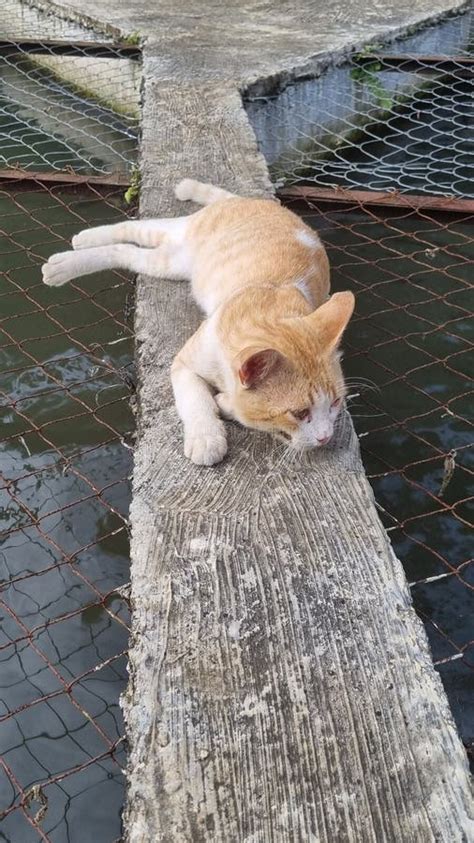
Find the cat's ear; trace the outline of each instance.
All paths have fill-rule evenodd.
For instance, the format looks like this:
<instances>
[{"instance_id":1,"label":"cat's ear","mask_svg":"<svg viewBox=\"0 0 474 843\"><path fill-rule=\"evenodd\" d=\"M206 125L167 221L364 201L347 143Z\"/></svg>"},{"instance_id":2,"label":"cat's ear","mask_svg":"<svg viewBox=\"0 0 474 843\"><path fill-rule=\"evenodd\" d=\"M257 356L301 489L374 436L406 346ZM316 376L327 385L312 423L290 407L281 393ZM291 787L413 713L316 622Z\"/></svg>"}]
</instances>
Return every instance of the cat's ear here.
<instances>
[{"instance_id":1,"label":"cat's ear","mask_svg":"<svg viewBox=\"0 0 474 843\"><path fill-rule=\"evenodd\" d=\"M238 370L238 375L241 383L244 388L251 388L256 386L268 377L282 363L284 359L282 355L274 349L269 348L264 350L254 351L250 349L243 352L240 356L240 364Z\"/></svg>"},{"instance_id":2,"label":"cat's ear","mask_svg":"<svg viewBox=\"0 0 474 843\"><path fill-rule=\"evenodd\" d=\"M354 310L355 300L353 293L349 291L334 293L326 302L309 315L306 319L310 320L313 328L317 333L319 341L325 350L333 351L338 345L340 341Z\"/></svg>"}]
</instances>

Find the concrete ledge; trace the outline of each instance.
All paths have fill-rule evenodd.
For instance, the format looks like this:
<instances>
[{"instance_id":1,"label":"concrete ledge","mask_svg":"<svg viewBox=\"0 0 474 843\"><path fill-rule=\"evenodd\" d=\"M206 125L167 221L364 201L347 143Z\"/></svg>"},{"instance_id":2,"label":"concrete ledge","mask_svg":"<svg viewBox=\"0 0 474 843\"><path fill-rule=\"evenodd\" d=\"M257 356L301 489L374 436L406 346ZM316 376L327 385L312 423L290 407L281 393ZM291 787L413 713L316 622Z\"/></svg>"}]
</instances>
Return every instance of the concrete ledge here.
<instances>
[{"instance_id":1,"label":"concrete ledge","mask_svg":"<svg viewBox=\"0 0 474 843\"><path fill-rule=\"evenodd\" d=\"M347 422L334 449L293 466L280 464L267 439L232 426L230 457L217 469L198 469L185 461L169 380L169 361L199 321L184 284L139 279L136 316L140 395L140 426L134 479L132 562L133 631L130 654L130 682L124 705L130 749L129 787L125 824L128 841L314 841L319 843L385 841L466 843L474 837L467 762L438 676L433 668L424 631L412 608L401 566L394 556L378 518L351 425ZM285 78L297 67L316 68L319 52L347 48L351 42L388 33L426 16L445 12L455 3L419 0L415 13L406 0L360 4L302 2L299 7L252 2L236 7L208 2L187 4L124 2L118 12L112 0L104 0L100 13L108 23L146 32L141 214L163 216L178 213L171 186L183 175L193 175L246 194L266 194L270 189L267 172L241 104L238 86L266 76ZM71 7L93 18L93 2L76 0Z\"/></svg>"},{"instance_id":2,"label":"concrete ledge","mask_svg":"<svg viewBox=\"0 0 474 843\"><path fill-rule=\"evenodd\" d=\"M463 841L472 833L467 764L438 675L434 672L423 627L413 612L400 563L394 557L375 510L351 424L332 452L310 458L293 469L280 465L267 440L233 426L229 459L217 469L197 469L183 459L181 437L169 384L169 365L173 354L196 326L196 314L185 285L144 280L139 283L136 318L141 386L141 423L133 499L132 592L134 619L130 666L131 681L125 704L131 750L126 824L129 841L265 841L269 840L360 841ZM268 179L237 95L231 86L166 83L148 80L144 105L142 214L182 213L169 188L181 176L191 172L243 193L267 193Z\"/></svg>"}]
</instances>

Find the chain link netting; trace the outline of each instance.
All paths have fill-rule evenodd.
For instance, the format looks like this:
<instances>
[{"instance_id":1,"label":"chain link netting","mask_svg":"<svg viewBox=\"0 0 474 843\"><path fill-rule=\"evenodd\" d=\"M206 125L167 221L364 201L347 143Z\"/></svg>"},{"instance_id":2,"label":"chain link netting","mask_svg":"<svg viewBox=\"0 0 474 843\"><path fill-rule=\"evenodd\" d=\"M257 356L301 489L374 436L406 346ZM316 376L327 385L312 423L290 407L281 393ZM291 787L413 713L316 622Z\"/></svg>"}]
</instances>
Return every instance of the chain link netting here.
<instances>
[{"instance_id":1,"label":"chain link netting","mask_svg":"<svg viewBox=\"0 0 474 843\"><path fill-rule=\"evenodd\" d=\"M132 329L133 287L123 273L107 273L54 290L42 285L40 266L53 252L69 248L71 236L82 228L122 219L128 215L123 186L132 183L137 144L140 72L139 50L34 8L8 0L0 11L3 39L0 44L0 397L2 432L0 443L0 816L3 840L119 840L126 756L119 696L125 686L129 615L127 593L129 574L128 514L134 423L133 333Z\"/></svg>"},{"instance_id":2,"label":"chain link netting","mask_svg":"<svg viewBox=\"0 0 474 843\"><path fill-rule=\"evenodd\" d=\"M473 56L468 51L471 40L472 11L438 28L442 34L418 36L385 48L373 44L354 56L351 64L329 69L317 81L311 80L290 86L273 96L248 96L246 108L275 181L280 186L305 182L320 187L340 186L368 190L406 191L418 194L474 197L474 182L472 176L472 126L474 107L472 84ZM455 50L455 55L445 54L450 42ZM420 55L420 49L430 50L430 55Z\"/></svg>"},{"instance_id":3,"label":"chain link netting","mask_svg":"<svg viewBox=\"0 0 474 843\"><path fill-rule=\"evenodd\" d=\"M44 12L20 5L7 0L0 10L1 37L0 44L0 169L25 170L35 173L59 172L107 179L113 184L127 184L136 161L139 114L141 71L140 51L135 45L115 43L102 37L93 41L93 33L63 21L59 32L55 32L50 21L57 20ZM42 40L38 34L49 32L49 40Z\"/></svg>"},{"instance_id":4,"label":"chain link netting","mask_svg":"<svg viewBox=\"0 0 474 843\"><path fill-rule=\"evenodd\" d=\"M51 253L63 249L79 229L123 218L127 213L122 192L111 186L65 184L63 179L128 184L136 155L139 63L137 50L31 7L8 1L0 11L5 41L0 42L0 328L2 437L0 443L0 559L2 581L0 587L0 813L3 839L14 841L119 840L125 757L119 695L125 686L128 627L128 509L134 422L134 390L130 282L120 273L105 274L53 290L42 286L39 266ZM402 562L466 747L472 752L474 667L473 572L467 544L470 425L469 263L473 252L470 156L467 134L472 80L469 47L470 15L465 15L402 43L360 52L349 67L332 68L319 79L298 84L274 97L254 98L245 104L284 199L320 231L330 253L334 289L353 288L357 294L357 313L347 335L345 362L353 417L381 516Z\"/></svg>"},{"instance_id":5,"label":"chain link netting","mask_svg":"<svg viewBox=\"0 0 474 843\"><path fill-rule=\"evenodd\" d=\"M134 422L131 401L134 395L130 282L119 273L101 274L96 284L76 282L60 290L47 289L41 282L40 265L49 254L66 247L73 232L86 226L125 217L123 195L116 190L4 181L0 193L0 225L2 229L0 299L0 400L2 411L0 506L1 535L0 746L2 835L8 840L70 840L81 830L82 839L112 840L119 837L124 768L123 727L118 699L126 680L126 653L129 622L125 584L128 580L128 509Z\"/></svg>"},{"instance_id":6,"label":"chain link netting","mask_svg":"<svg viewBox=\"0 0 474 843\"><path fill-rule=\"evenodd\" d=\"M467 13L403 40L384 46L376 44L354 55L351 63L328 69L319 79L300 82L270 96L250 95L245 105L281 198L318 230L329 252L334 290L351 288L356 294L356 312L345 341L345 367L349 388L349 405L359 437L363 459L383 522L408 578L416 610L425 623L435 665L443 680L457 724L470 757L474 762L474 568L469 546L472 481L472 261L474 254L474 166L472 140L473 92L472 9Z\"/></svg>"}]
</instances>

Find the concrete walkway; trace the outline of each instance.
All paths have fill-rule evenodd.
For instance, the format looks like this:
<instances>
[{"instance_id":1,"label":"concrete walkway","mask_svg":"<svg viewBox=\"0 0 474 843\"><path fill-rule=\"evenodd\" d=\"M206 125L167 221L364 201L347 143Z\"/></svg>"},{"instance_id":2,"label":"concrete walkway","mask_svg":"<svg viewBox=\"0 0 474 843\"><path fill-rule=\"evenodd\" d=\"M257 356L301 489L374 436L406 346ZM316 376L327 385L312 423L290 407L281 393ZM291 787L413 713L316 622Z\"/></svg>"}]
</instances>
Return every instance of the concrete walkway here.
<instances>
[{"instance_id":1,"label":"concrete walkway","mask_svg":"<svg viewBox=\"0 0 474 843\"><path fill-rule=\"evenodd\" d=\"M449 843L474 840L467 763L439 679L432 666L424 631L413 611L400 563L395 559L378 518L350 424L344 441L291 470L280 468L268 440L232 426L229 459L216 469L199 469L183 459L180 427L172 401L168 369L173 356L200 319L184 285L142 279L138 286L136 321L140 390L140 414L132 512L132 591L134 611L129 684L125 705L130 752L129 790L125 821L129 841L211 841L257 843L271 841ZM181 176L191 175L245 194L269 193L267 170L241 105L239 89L258 80L263 90L272 84L316 71L354 45L382 39L457 6L454 0L345 0L234 3L197 0L70 0L58 7L114 33L145 35L141 213L146 217L178 214L171 188Z\"/></svg>"}]
</instances>

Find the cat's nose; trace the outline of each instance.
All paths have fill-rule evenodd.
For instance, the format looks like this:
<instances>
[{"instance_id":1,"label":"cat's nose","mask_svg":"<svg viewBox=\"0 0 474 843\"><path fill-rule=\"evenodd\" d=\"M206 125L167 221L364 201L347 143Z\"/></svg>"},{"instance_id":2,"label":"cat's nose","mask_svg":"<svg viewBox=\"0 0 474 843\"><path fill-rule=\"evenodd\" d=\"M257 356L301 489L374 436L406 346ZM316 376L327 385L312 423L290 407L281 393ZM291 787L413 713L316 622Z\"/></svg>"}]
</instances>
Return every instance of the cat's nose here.
<instances>
[{"instance_id":1,"label":"cat's nose","mask_svg":"<svg viewBox=\"0 0 474 843\"><path fill-rule=\"evenodd\" d=\"M322 438L317 438L317 441L319 445L324 445L331 440L331 436L327 436Z\"/></svg>"}]
</instances>

